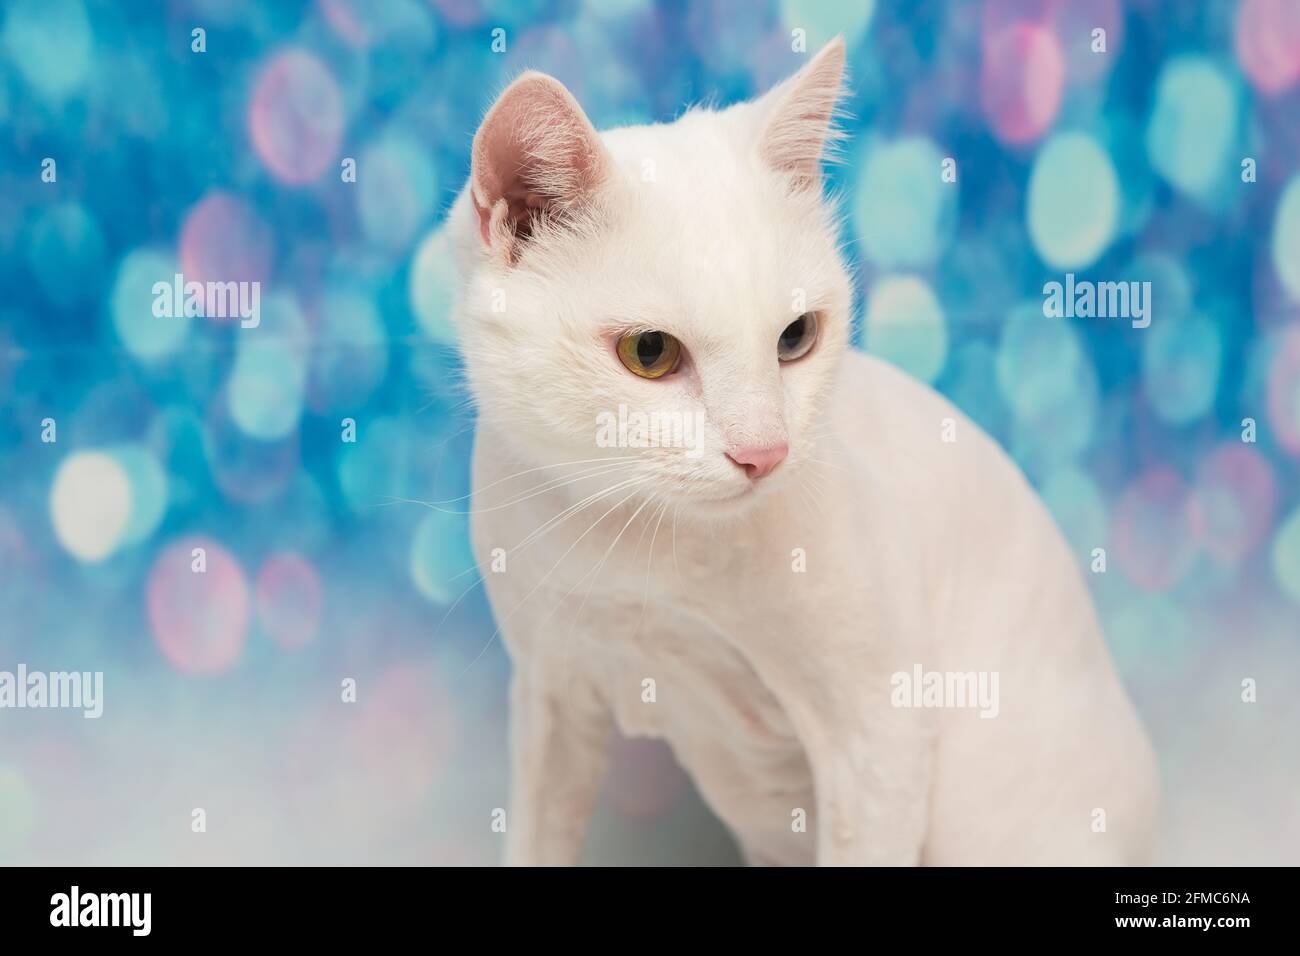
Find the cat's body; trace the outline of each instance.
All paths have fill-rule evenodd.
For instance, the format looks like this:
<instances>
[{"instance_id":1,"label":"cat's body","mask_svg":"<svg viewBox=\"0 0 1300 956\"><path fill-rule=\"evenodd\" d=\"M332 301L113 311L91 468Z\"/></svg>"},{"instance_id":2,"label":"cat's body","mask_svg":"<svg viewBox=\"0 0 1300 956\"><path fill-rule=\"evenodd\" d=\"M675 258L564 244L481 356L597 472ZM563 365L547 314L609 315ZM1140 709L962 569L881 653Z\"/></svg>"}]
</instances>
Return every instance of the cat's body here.
<instances>
[{"instance_id":1,"label":"cat's body","mask_svg":"<svg viewBox=\"0 0 1300 956\"><path fill-rule=\"evenodd\" d=\"M577 118L553 120L577 108L552 81L529 75L504 95L476 139L474 178L450 216L466 281L458 302L470 380L482 412L474 459L473 543L516 673L512 690L513 795L507 830L511 863L576 862L612 730L666 738L710 805L736 834L750 860L765 863L1131 863L1144 861L1153 837L1155 774L1145 738L1110 663L1079 569L1042 506L1008 458L942 397L875 359L845 351L850 291L812 173L838 84L842 49L832 46L792 81L757 103L721 114L693 113L677 124L596 135ZM598 415L624 404L676 413L702 412L707 426L699 448L603 448L596 440ZM996 717L974 708L902 707L895 675L916 671L997 674ZM669 377L649 382L620 367L614 343L622 329L665 329L690 352ZM797 360L778 362L770 344L789 320L792 289L818 318L816 346ZM557 219L519 223L544 204ZM555 205L567 187L586 204Z\"/></svg>"}]
</instances>

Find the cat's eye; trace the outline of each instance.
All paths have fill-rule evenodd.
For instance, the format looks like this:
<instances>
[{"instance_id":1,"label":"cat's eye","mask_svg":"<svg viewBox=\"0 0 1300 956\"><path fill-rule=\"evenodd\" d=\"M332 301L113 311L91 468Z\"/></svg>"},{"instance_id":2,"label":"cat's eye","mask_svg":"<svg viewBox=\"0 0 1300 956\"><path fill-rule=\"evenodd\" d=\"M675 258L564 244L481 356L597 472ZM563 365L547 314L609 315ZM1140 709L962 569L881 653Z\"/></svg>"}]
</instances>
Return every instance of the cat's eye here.
<instances>
[{"instance_id":1,"label":"cat's eye","mask_svg":"<svg viewBox=\"0 0 1300 956\"><path fill-rule=\"evenodd\" d=\"M817 313L807 311L783 330L778 339L778 357L780 361L787 362L796 360L807 354L816 342L818 328Z\"/></svg>"},{"instance_id":2,"label":"cat's eye","mask_svg":"<svg viewBox=\"0 0 1300 956\"><path fill-rule=\"evenodd\" d=\"M681 351L680 342L667 333L656 331L645 331L625 334L617 341L617 353L623 365L638 376L650 379L657 379L673 371L678 363Z\"/></svg>"}]
</instances>

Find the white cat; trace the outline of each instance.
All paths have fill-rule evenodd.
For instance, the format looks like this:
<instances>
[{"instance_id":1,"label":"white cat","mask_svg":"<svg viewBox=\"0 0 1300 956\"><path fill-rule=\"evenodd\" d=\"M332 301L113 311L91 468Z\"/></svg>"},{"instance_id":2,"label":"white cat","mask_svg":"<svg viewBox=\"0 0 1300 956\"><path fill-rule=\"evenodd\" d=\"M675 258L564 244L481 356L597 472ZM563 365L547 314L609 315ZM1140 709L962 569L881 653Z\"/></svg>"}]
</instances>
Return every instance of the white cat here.
<instances>
[{"instance_id":1,"label":"white cat","mask_svg":"<svg viewBox=\"0 0 1300 956\"><path fill-rule=\"evenodd\" d=\"M541 73L525 73L500 96L474 137L471 179L449 216L462 282L455 305L470 386L480 412L474 463L473 541L497 620L512 657L512 798L507 827L507 863L576 863L613 731L664 738L754 864L1056 864L1145 862L1153 842L1157 781L1149 745L1113 669L1076 561L1029 486L1004 453L940 395L871 357L847 350L852 293L819 173L843 76L844 44L836 40L767 96L720 111L692 110L673 123L597 132L564 86ZM918 672L989 677L1000 698L982 711L904 685ZM641 432L648 417L702 426ZM691 433L690 447L663 447Z\"/></svg>"}]
</instances>

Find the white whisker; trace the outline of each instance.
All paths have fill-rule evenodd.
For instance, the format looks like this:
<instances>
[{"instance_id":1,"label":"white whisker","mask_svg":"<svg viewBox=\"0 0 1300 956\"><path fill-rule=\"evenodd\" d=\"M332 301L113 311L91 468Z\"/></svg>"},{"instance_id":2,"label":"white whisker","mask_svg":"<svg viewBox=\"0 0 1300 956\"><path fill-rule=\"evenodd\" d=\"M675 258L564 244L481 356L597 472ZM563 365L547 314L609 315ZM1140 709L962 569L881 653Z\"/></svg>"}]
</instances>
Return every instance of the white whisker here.
<instances>
[{"instance_id":1,"label":"white whisker","mask_svg":"<svg viewBox=\"0 0 1300 956\"><path fill-rule=\"evenodd\" d=\"M654 547L660 525L667 510L669 503L666 499L657 512L658 516L649 546L643 594L643 600L636 627L633 632L634 637L639 634L640 628L643 621L648 598L651 568L654 554Z\"/></svg>"},{"instance_id":2,"label":"white whisker","mask_svg":"<svg viewBox=\"0 0 1300 956\"><path fill-rule=\"evenodd\" d=\"M501 478L486 485L475 489L469 494L450 499L431 502L426 503L433 505L445 505L467 500L493 487L526 475L553 468L567 467L573 465L621 462L638 460L639 456L615 456L571 461L548 464L524 470Z\"/></svg>"},{"instance_id":3,"label":"white whisker","mask_svg":"<svg viewBox=\"0 0 1300 956\"><path fill-rule=\"evenodd\" d=\"M604 566L623 534L645 507L653 501L652 496L641 503L615 537L597 564L575 583L547 617L547 621L555 611L589 575L594 575L588 588L571 624L570 630L571 634L591 594L600 571Z\"/></svg>"},{"instance_id":4,"label":"white whisker","mask_svg":"<svg viewBox=\"0 0 1300 956\"><path fill-rule=\"evenodd\" d=\"M589 496L576 504L565 509L560 515L554 516L533 532L524 541L507 551L507 555L517 555L530 540L556 522L562 523L578 511L590 504L627 486L627 481L621 481ZM444 614L433 632L435 638L451 613L472 590L485 580L476 564L452 577L448 581L454 581L471 572L478 572L477 580L464 589Z\"/></svg>"},{"instance_id":5,"label":"white whisker","mask_svg":"<svg viewBox=\"0 0 1300 956\"><path fill-rule=\"evenodd\" d=\"M463 677L483 654L500 633L503 626L532 596L586 536L608 516L637 494L635 487L632 491L609 509L575 540L560 558L506 616L499 621L497 627L479 652L459 676ZM631 480L635 486L652 480L650 476Z\"/></svg>"}]
</instances>

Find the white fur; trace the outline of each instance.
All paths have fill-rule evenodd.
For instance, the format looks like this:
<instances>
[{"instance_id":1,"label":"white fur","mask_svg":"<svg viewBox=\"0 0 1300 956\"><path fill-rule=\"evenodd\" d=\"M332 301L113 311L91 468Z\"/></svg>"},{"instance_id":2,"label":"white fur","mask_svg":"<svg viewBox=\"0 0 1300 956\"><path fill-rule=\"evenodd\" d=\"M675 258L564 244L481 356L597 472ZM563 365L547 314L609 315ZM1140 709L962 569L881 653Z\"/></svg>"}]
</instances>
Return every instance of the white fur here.
<instances>
[{"instance_id":1,"label":"white fur","mask_svg":"<svg viewBox=\"0 0 1300 956\"><path fill-rule=\"evenodd\" d=\"M836 42L768 97L719 112L694 110L671 124L595 132L555 81L529 73L502 96L476 141L474 183L450 213L463 282L456 307L470 387L481 412L474 459L473 541L501 632L512 656L512 791L507 857L514 864L563 864L577 861L612 730L664 737L754 863L885 864L1138 863L1152 846L1156 780L1150 749L1111 664L1075 560L1022 476L999 448L935 392L868 356L846 351L852 293L811 157L821 155L844 54ZM890 675L920 664L928 670L998 671L1000 714L891 707ZM598 449L596 415L620 407L705 414L704 454L669 448ZM622 368L612 343L625 329L661 329L679 338L688 357L678 373L654 382ZM775 340L791 320L795 289L823 319L818 346L802 361L778 364ZM725 454L728 447L789 443L789 459L756 486ZM513 235L506 204L535 189L531 236ZM548 132L518 126L557 124L563 149L547 154ZM532 144L525 163L496 142ZM507 550L506 571L490 571L494 548ZM956 421L956 443L940 441L946 418ZM792 571L794 548L806 552L807 573ZM807 833L791 826L798 809L808 813ZM1105 811L1106 832L1093 832L1096 809ZM655 702L642 700L645 680L654 680Z\"/></svg>"}]
</instances>

